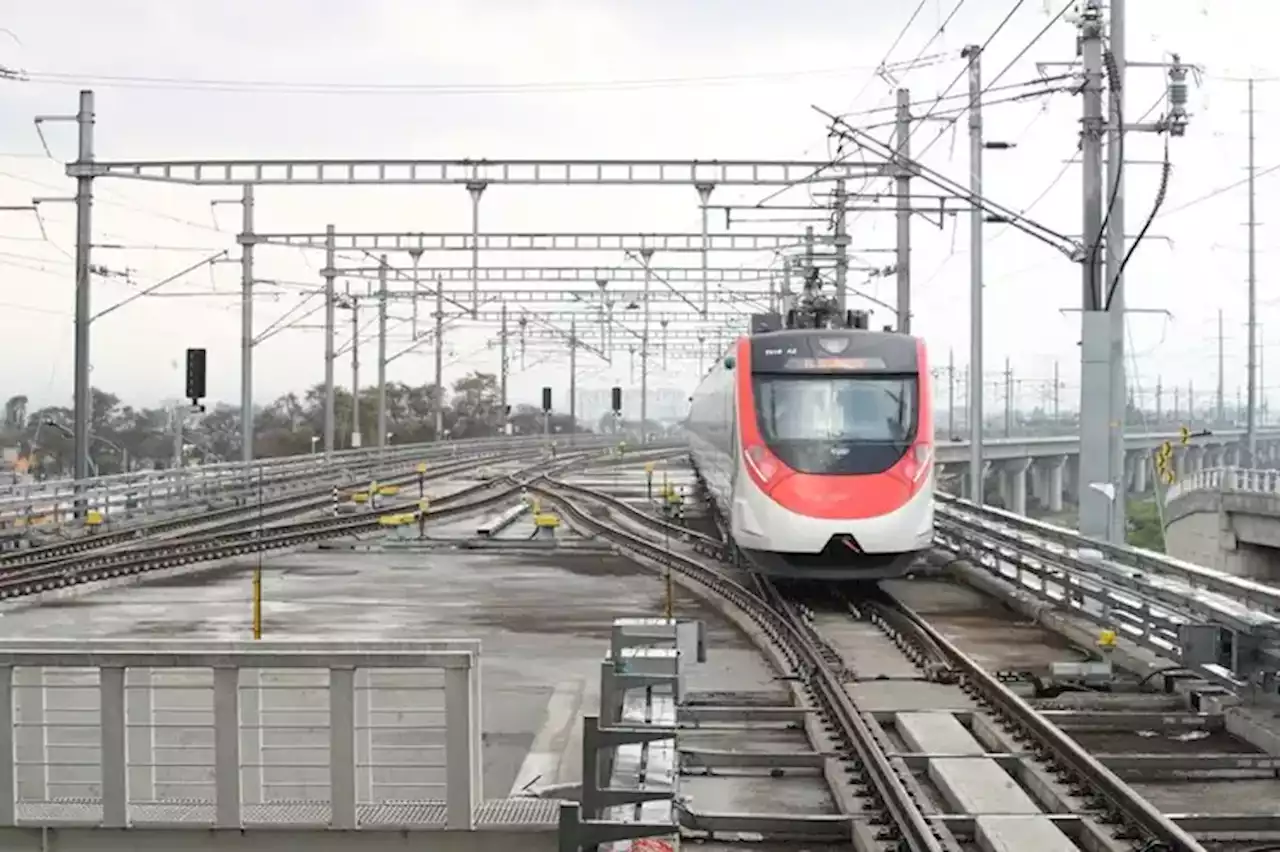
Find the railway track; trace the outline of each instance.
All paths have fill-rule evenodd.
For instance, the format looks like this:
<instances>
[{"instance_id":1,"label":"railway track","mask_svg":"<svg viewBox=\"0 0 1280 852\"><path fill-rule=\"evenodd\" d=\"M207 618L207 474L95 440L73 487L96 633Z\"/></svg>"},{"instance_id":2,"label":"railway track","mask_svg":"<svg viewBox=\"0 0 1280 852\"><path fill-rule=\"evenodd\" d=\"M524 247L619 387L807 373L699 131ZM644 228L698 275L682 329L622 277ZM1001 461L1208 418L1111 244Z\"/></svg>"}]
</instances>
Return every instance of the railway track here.
<instances>
[{"instance_id":1,"label":"railway track","mask_svg":"<svg viewBox=\"0 0 1280 852\"><path fill-rule=\"evenodd\" d=\"M863 848L906 849L916 852L944 852L946 848L911 797L901 778L875 740L868 725L843 688L839 674L829 666L820 647L790 613L780 609L725 573L713 557L681 554L624 527L596 517L582 504L588 501L626 512L629 506L600 493L544 478L529 489L557 507L572 526L605 538L633 556L671 569L690 583L731 604L768 637L771 655L780 668L797 678L805 703L815 708L829 734L832 749L845 775L861 786L864 811L878 812L893 829L892 836L884 836L868 822L855 827L862 835Z\"/></svg>"},{"instance_id":2,"label":"railway track","mask_svg":"<svg viewBox=\"0 0 1280 852\"><path fill-rule=\"evenodd\" d=\"M260 525L325 507L331 503L333 487L352 487L352 481L367 481L372 478L385 477L383 484L402 485L416 482L420 474L406 470L394 471L374 468L353 472L353 477L340 484L337 480L327 480L305 491L270 498L254 503L190 513L62 542L25 549L0 556L0 575L10 568L44 565L69 556L128 544L145 539L179 534L192 527L214 524L207 532L213 533ZM535 455L534 450L505 455L483 454L429 469L424 481L434 481L464 472L481 464L504 462Z\"/></svg>"},{"instance_id":3,"label":"railway track","mask_svg":"<svg viewBox=\"0 0 1280 852\"><path fill-rule=\"evenodd\" d=\"M13 599L89 583L275 550L287 549L326 539L336 538L380 529L382 516L405 513L416 506L416 502L392 506L356 517L334 517L263 527L257 517L236 523L221 531L212 531L175 540L129 547L111 548L49 559L38 563L0 568L0 601ZM552 460L543 459L514 473L470 486L434 501L424 517L430 522L481 511L516 496L527 483L544 474L562 472L591 458L588 451ZM475 467L474 459L463 466Z\"/></svg>"},{"instance_id":4,"label":"railway track","mask_svg":"<svg viewBox=\"0 0 1280 852\"><path fill-rule=\"evenodd\" d=\"M1280 801L1279 760L1222 731L1222 713L1192 711L1181 696L1145 693L1133 678L1113 681L1111 694L1081 689L1052 698L1024 693L1048 672L1047 659L1070 653L1059 638L1019 622L996 602L944 580L886 583L869 595L820 597L783 590L763 579L734 573L721 542L672 524L609 495L569 483L543 479L535 488L561 509L570 525L605 539L643 561L668 568L701 589L741 610L776 646L770 656L803 684L801 700L819 709L824 724L809 731L816 751L830 751L868 795L857 806L893 823L894 832L854 841L860 849L955 850L989 848L1002 832L1044 852L1070 848L1098 852L1246 852L1280 849L1280 808L1264 803ZM905 598L946 594L946 585L985 601L986 615L917 612ZM983 772L996 787L1001 818L983 816ZM969 640L976 619L997 635L985 646ZM1024 659L1029 647L1038 649L1042 665L1028 671ZM1229 812L1241 798L1252 799L1253 813ZM835 749L822 742L824 726L834 731Z\"/></svg>"}]
</instances>

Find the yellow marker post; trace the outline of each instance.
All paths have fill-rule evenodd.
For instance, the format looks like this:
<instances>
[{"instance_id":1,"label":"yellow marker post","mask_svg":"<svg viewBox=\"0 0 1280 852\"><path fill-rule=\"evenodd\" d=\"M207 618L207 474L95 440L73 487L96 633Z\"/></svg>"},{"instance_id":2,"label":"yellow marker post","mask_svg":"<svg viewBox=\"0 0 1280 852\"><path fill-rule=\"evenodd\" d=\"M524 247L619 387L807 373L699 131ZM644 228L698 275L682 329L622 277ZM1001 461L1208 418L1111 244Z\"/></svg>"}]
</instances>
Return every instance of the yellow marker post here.
<instances>
[{"instance_id":1,"label":"yellow marker post","mask_svg":"<svg viewBox=\"0 0 1280 852\"><path fill-rule=\"evenodd\" d=\"M261 566L257 566L254 572L253 581L252 624L253 640L260 640L262 636L262 571Z\"/></svg>"}]
</instances>

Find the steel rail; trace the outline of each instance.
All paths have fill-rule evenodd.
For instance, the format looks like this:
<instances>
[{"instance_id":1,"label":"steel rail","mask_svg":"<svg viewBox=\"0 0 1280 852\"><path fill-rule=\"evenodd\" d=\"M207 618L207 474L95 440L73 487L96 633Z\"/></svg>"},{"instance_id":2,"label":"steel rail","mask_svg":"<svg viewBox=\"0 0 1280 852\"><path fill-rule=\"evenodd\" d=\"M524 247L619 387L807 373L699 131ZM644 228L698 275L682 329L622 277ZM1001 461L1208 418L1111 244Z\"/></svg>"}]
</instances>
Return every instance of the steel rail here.
<instances>
[{"instance_id":1,"label":"steel rail","mask_svg":"<svg viewBox=\"0 0 1280 852\"><path fill-rule=\"evenodd\" d=\"M1073 739L962 651L917 613L883 589L887 604L901 615L898 624L907 623L928 646L941 652L950 664L972 688L1016 725L1030 734L1054 755L1055 760L1087 784L1091 792L1101 795L1122 815L1154 842L1166 845L1164 852L1208 852L1202 844L1149 802L1113 772L1091 755Z\"/></svg>"},{"instance_id":2,"label":"steel rail","mask_svg":"<svg viewBox=\"0 0 1280 852\"><path fill-rule=\"evenodd\" d=\"M1025 730L1054 755L1057 761L1107 800L1121 814L1156 844L1163 844L1162 852L1208 852L1203 845L1096 759L1067 734L1037 711L957 647L916 612L894 597L881 585L880 591L891 605L878 607L875 600L862 605L877 609L887 632L898 632L900 641L914 644L920 653L945 667L944 672L922 665L933 676L959 676L1011 721ZM968 525L977 526L982 522L954 515L952 506L981 515L985 507L948 496L940 505L943 522L958 527L962 536L976 536L981 532L1000 540L1000 545L1016 553L1031 551L1035 557L1047 561L1073 561L1069 554L1054 553L1044 546L1045 542L1024 542L1011 535L991 536L992 530L963 529ZM1018 521L1012 527L1024 535L1055 528L994 509L989 515L996 522ZM1073 533L1075 541L1085 544L1092 541Z\"/></svg>"},{"instance_id":3,"label":"steel rail","mask_svg":"<svg viewBox=\"0 0 1280 852\"><path fill-rule=\"evenodd\" d=\"M230 533L157 544L152 546L94 554L68 564L27 566L0 577L0 600L13 599L92 582L274 550L287 549L319 540L379 529L381 516L406 513L411 504L388 507L358 518L328 518L268 528L252 528ZM503 489L480 499L430 510L424 513L428 521L465 515L487 509L521 491L534 478L532 473L523 479L511 474L491 481L477 484L436 501L451 502L494 488ZM565 468L583 462L590 455L585 453L580 457L554 460L556 468Z\"/></svg>"},{"instance_id":4,"label":"steel rail","mask_svg":"<svg viewBox=\"0 0 1280 852\"><path fill-rule=\"evenodd\" d=\"M139 495L150 493L153 502L164 502L166 509L181 509L193 504L181 501L192 491L205 495L255 489L260 477L312 477L338 466L401 462L437 461L465 453L510 451L520 449L534 450L546 447L546 435L488 438L443 443L437 442L344 450L329 454L302 454L246 463L232 462L186 468L139 472L80 480L49 480L0 489L0 529L22 530L18 523L29 515L70 512L75 504L87 502L88 507L109 511L117 509ZM610 436L579 434L566 450L597 449L615 443Z\"/></svg>"},{"instance_id":5,"label":"steel rail","mask_svg":"<svg viewBox=\"0 0 1280 852\"><path fill-rule=\"evenodd\" d=\"M338 483L327 481L317 487L251 504L194 512L79 538L73 541L39 546L0 556L0 576L7 568L28 566L67 556L115 546L205 523L226 519L225 529L275 520L322 507L332 499L332 489ZM419 476L415 471L365 471L385 478L381 484L396 485L412 484L421 475L426 482L454 475L478 463L499 463L524 457L534 452L527 450L503 456L490 454L468 457L444 467L434 468ZM343 488L359 487L349 481ZM287 506L264 513L263 509Z\"/></svg>"},{"instance_id":6,"label":"steel rail","mask_svg":"<svg viewBox=\"0 0 1280 852\"><path fill-rule=\"evenodd\" d=\"M573 526L605 538L617 546L668 567L736 606L765 632L789 662L795 674L822 707L824 714L838 726L847 751L842 757L859 761L882 806L887 810L910 852L944 852L933 828L913 800L835 672L828 667L823 656L789 610L781 610L716 569L590 515L573 498L586 498L612 509L628 505L612 496L577 486L569 486L543 477L530 489L558 507Z\"/></svg>"}]
</instances>

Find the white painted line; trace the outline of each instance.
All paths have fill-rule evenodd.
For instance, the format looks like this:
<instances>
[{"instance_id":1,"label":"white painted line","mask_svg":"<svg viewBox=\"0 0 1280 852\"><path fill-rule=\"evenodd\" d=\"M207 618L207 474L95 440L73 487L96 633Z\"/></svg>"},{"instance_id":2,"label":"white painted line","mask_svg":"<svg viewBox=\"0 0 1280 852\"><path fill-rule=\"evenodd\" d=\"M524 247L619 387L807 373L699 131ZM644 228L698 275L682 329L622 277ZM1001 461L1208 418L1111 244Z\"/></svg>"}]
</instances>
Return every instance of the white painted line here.
<instances>
[{"instance_id":1,"label":"white painted line","mask_svg":"<svg viewBox=\"0 0 1280 852\"><path fill-rule=\"evenodd\" d=\"M579 677L560 682L554 690L548 701L542 726L534 738L528 753L515 777L510 796L519 796L526 787L537 787L555 783L562 754L566 749L567 741L581 715L583 697L586 687L586 679Z\"/></svg>"}]
</instances>

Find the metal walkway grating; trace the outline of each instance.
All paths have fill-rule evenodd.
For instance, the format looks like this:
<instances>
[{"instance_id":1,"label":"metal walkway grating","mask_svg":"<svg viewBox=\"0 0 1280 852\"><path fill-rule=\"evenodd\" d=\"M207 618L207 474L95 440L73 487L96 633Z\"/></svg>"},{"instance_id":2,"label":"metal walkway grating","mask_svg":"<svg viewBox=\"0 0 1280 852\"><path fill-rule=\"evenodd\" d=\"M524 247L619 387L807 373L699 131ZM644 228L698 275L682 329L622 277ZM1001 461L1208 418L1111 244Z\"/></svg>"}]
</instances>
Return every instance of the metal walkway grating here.
<instances>
[{"instance_id":1,"label":"metal walkway grating","mask_svg":"<svg viewBox=\"0 0 1280 852\"><path fill-rule=\"evenodd\" d=\"M551 799L516 798L488 800L476 809L476 829L523 827L552 830L557 826L560 801ZM360 826L372 828L410 828L424 830L444 830L446 805L443 800L410 801L357 805L357 816ZM245 828L261 827L270 828L327 826L331 809L327 802L291 801L243 805L242 822ZM17 821L20 825L98 825L102 817L101 801L96 799L61 799L45 802L18 802ZM213 825L216 807L213 802L193 799L130 803L130 818L134 825Z\"/></svg>"}]
</instances>

